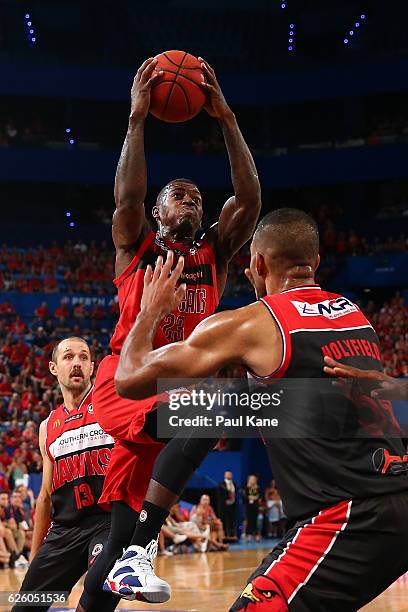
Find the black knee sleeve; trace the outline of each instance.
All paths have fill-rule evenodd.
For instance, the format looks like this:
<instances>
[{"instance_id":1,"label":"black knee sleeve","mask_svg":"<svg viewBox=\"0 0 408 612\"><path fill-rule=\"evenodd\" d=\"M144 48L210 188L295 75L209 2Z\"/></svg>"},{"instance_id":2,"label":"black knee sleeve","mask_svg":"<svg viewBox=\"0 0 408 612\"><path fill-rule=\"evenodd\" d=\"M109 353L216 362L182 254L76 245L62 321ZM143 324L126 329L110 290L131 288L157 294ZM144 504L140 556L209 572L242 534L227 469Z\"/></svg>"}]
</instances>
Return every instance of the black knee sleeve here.
<instances>
[{"instance_id":1,"label":"black knee sleeve","mask_svg":"<svg viewBox=\"0 0 408 612\"><path fill-rule=\"evenodd\" d=\"M201 464L209 452L213 449L217 442L217 439L181 438L176 437L169 441L157 457L153 470L152 479L176 494L180 496L184 488L195 471Z\"/></svg>"}]
</instances>

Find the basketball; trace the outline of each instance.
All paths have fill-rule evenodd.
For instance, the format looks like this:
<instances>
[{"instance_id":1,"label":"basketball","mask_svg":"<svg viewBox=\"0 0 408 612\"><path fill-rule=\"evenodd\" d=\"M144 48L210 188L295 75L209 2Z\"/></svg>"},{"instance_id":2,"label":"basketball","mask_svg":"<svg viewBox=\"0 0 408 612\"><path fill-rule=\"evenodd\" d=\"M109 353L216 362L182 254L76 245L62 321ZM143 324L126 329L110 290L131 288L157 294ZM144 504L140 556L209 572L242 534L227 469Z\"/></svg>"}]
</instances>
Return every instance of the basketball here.
<instances>
[{"instance_id":1,"label":"basketball","mask_svg":"<svg viewBox=\"0 0 408 612\"><path fill-rule=\"evenodd\" d=\"M205 94L200 85L204 80L204 76L199 60L194 56L184 51L172 50L161 53L156 58L158 62L155 69L157 72L162 70L163 74L152 87L151 96L150 113L159 119L167 122L176 123L188 121L200 112L206 100Z\"/></svg>"}]
</instances>

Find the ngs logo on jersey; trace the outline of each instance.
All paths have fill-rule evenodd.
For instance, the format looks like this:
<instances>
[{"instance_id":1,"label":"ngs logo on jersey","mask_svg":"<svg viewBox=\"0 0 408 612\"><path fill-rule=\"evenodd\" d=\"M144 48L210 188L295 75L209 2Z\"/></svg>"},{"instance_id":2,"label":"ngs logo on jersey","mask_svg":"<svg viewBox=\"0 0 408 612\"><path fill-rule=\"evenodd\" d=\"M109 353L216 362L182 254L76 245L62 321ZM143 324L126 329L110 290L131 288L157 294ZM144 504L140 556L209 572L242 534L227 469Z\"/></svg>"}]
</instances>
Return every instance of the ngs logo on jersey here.
<instances>
[{"instance_id":1,"label":"ngs logo on jersey","mask_svg":"<svg viewBox=\"0 0 408 612\"><path fill-rule=\"evenodd\" d=\"M295 307L301 316L323 316L329 319L335 319L339 317L344 316L350 313L358 310L357 306L347 299L343 297L339 297L331 300L326 300L312 304L306 302L302 302L291 300L291 302Z\"/></svg>"}]
</instances>

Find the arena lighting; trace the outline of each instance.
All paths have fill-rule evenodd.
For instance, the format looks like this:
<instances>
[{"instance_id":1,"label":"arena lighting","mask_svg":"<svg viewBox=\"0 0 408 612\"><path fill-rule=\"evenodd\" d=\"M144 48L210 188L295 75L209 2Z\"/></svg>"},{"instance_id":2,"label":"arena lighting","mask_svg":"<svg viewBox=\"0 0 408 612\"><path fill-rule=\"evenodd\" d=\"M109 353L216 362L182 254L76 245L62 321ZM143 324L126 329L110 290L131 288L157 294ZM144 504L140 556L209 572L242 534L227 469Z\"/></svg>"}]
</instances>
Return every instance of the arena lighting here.
<instances>
[{"instance_id":1,"label":"arena lighting","mask_svg":"<svg viewBox=\"0 0 408 612\"><path fill-rule=\"evenodd\" d=\"M344 37L343 41L344 45L349 45L350 41L350 37L352 37L357 33L353 28L349 30L348 34ZM356 29L360 28L361 25L360 21L356 21L353 27L357 28ZM360 16L360 20L363 21L366 19L366 14L361 14Z\"/></svg>"},{"instance_id":2,"label":"arena lighting","mask_svg":"<svg viewBox=\"0 0 408 612\"><path fill-rule=\"evenodd\" d=\"M67 227L71 229L75 227L76 227L76 223L73 219L73 215L71 211L66 211L65 214L66 219L67 223Z\"/></svg>"},{"instance_id":3,"label":"arena lighting","mask_svg":"<svg viewBox=\"0 0 408 612\"><path fill-rule=\"evenodd\" d=\"M66 127L68 128L65 128L65 132L68 136L68 141L67 141L69 145L73 145L75 144L75 140L72 134L72 130L70 127Z\"/></svg>"},{"instance_id":4,"label":"arena lighting","mask_svg":"<svg viewBox=\"0 0 408 612\"><path fill-rule=\"evenodd\" d=\"M33 22L30 13L26 13L24 17L25 21L25 25L27 30L27 36L29 44L30 47L34 47L37 42L37 38Z\"/></svg>"},{"instance_id":5,"label":"arena lighting","mask_svg":"<svg viewBox=\"0 0 408 612\"><path fill-rule=\"evenodd\" d=\"M294 40L295 33L294 31L295 25L296 24L292 23L290 24L289 25L289 31L288 44L289 42L288 50L289 52L293 52L295 49L295 38Z\"/></svg>"}]
</instances>

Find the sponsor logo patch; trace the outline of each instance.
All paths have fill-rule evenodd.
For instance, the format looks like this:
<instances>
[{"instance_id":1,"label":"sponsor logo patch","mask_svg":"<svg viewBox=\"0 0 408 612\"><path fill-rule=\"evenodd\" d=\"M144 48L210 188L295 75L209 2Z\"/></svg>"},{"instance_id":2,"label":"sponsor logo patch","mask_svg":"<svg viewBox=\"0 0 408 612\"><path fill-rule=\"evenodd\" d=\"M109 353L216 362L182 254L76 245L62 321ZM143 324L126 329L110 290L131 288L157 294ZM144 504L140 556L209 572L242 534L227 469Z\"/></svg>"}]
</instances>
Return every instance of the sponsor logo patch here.
<instances>
[{"instance_id":1,"label":"sponsor logo patch","mask_svg":"<svg viewBox=\"0 0 408 612\"><path fill-rule=\"evenodd\" d=\"M78 413L73 415L72 415L65 420L64 423L68 423L75 420L81 419L83 417L83 413Z\"/></svg>"},{"instance_id":2,"label":"sponsor logo patch","mask_svg":"<svg viewBox=\"0 0 408 612\"><path fill-rule=\"evenodd\" d=\"M144 510L143 509L140 513L140 514L139 518L140 522L145 522L147 519L147 512Z\"/></svg>"},{"instance_id":3,"label":"sponsor logo patch","mask_svg":"<svg viewBox=\"0 0 408 612\"><path fill-rule=\"evenodd\" d=\"M316 316L323 316L329 319L335 319L357 311L358 311L357 306L346 298L342 297L330 300L326 300L312 304L293 300L291 302L297 310L300 315L305 317Z\"/></svg>"}]
</instances>

